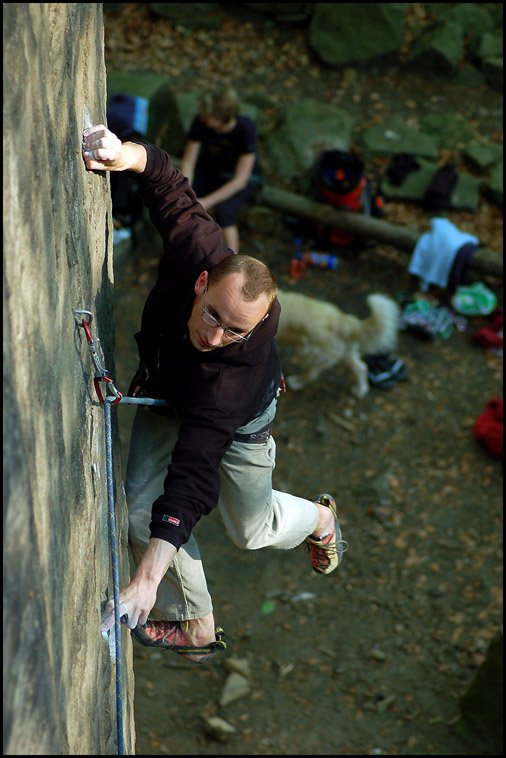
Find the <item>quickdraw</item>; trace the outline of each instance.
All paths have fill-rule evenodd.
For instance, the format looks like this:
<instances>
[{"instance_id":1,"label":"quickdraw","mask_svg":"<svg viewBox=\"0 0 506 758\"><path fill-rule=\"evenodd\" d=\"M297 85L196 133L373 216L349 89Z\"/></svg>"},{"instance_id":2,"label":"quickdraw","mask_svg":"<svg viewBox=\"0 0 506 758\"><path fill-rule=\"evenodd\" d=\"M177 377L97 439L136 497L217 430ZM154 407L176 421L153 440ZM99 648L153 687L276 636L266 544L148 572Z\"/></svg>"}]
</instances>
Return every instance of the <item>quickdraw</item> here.
<instances>
[{"instance_id":1,"label":"quickdraw","mask_svg":"<svg viewBox=\"0 0 506 758\"><path fill-rule=\"evenodd\" d=\"M90 326L93 317L90 311L84 310L74 310L76 323L84 329L86 337L95 369L94 386L100 403L104 404L105 400L100 387L100 382L105 383L109 388L114 396L115 400L110 400L111 406L120 402L123 396L121 392L116 388L104 365L104 358L98 337L95 344L92 337ZM107 387L106 389L106 398L107 396ZM84 316L84 318L79 317Z\"/></svg>"}]
</instances>

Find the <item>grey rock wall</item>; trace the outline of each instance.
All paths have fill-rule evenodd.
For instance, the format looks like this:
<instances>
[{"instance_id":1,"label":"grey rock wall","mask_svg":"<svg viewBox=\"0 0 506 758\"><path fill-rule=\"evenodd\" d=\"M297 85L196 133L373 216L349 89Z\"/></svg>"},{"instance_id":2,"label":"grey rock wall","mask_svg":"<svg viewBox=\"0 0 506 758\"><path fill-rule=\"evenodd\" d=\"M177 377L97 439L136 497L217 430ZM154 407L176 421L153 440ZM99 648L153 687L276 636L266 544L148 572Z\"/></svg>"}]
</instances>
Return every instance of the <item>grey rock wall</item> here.
<instances>
[{"instance_id":1,"label":"grey rock wall","mask_svg":"<svg viewBox=\"0 0 506 758\"><path fill-rule=\"evenodd\" d=\"M112 591L104 446L104 413L93 388L93 366L83 329L75 324L73 309L84 308L93 312L92 331L101 338L107 367L113 372L113 284L111 216L108 176L86 173L81 155L81 131L84 126L105 119L106 87L101 4L54 3L40 4L3 4L4 36L4 266L3 270L4 366L4 627L4 755L104 755L117 753L115 669L109 646L100 633L101 604ZM132 651L129 636L123 632L123 668L122 717L126 753L134 754ZM121 486L117 486L118 533L122 578L127 574L125 510Z\"/></svg>"}]
</instances>

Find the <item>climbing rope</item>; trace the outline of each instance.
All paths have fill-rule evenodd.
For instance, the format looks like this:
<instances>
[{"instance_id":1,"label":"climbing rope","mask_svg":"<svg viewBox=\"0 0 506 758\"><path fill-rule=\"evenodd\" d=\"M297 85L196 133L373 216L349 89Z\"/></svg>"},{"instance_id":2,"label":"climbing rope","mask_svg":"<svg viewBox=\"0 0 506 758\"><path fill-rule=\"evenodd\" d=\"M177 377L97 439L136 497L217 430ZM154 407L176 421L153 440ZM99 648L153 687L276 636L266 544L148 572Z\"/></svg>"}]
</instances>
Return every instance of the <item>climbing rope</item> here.
<instances>
[{"instance_id":1,"label":"climbing rope","mask_svg":"<svg viewBox=\"0 0 506 758\"><path fill-rule=\"evenodd\" d=\"M122 403L129 404L156 405L165 406L167 402L159 399L126 397L116 388L105 367L103 355L98 337L93 340L90 326L93 318L91 312L86 310L74 310L75 323L84 330L95 369L94 384L99 401L104 407L105 448L106 460L106 475L108 506L108 526L111 557L111 565L113 589L114 615L115 668L116 676L116 714L117 736L117 755L125 755L123 719L123 702L122 695L123 685L120 606L119 599L120 582L115 507L115 498L112 433L112 406ZM100 382L105 383L105 394L100 389ZM107 394L108 388L113 394Z\"/></svg>"}]
</instances>

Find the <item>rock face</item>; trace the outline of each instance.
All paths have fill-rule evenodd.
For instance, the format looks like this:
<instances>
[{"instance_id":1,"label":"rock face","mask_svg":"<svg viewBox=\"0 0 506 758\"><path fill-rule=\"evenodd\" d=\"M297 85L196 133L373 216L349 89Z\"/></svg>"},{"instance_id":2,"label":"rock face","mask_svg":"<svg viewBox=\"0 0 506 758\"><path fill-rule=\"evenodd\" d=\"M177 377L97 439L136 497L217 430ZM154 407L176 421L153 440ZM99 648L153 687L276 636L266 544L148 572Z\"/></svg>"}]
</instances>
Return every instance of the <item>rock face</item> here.
<instances>
[{"instance_id":1,"label":"rock face","mask_svg":"<svg viewBox=\"0 0 506 758\"><path fill-rule=\"evenodd\" d=\"M106 88L101 4L4 4L4 594L4 755L117 754L115 663L100 632L101 603L112 593L104 439L104 412L93 389L93 365L83 329L75 324L74 308L93 312L92 333L101 337L106 366L112 374L113 290L111 213L108 176L86 173L81 154L81 128L105 119ZM125 752L134 753L132 654L129 636L123 631L123 688L121 699ZM123 582L127 571L125 510L121 487L117 487L117 536Z\"/></svg>"}]
</instances>

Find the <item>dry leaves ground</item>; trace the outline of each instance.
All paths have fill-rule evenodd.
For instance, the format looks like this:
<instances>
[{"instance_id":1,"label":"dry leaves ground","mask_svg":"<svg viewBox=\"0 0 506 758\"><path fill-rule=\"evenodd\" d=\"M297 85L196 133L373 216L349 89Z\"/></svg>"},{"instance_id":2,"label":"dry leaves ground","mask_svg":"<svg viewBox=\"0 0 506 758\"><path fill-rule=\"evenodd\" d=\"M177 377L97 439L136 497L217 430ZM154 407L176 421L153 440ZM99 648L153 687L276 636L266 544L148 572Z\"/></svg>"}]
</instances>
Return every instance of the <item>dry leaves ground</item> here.
<instances>
[{"instance_id":1,"label":"dry leaves ground","mask_svg":"<svg viewBox=\"0 0 506 758\"><path fill-rule=\"evenodd\" d=\"M197 526L218 622L227 630L229 652L207 667L195 668L172 655L135 647L137 754L150 755L478 755L487 754L484 740L459 732L459 698L472 680L502 619L502 465L472 438L472 424L491 396L502 395L502 359L474 344L471 334L488 319L474 317L467 331L428 342L402 331L397 353L406 364L408 379L389 390L373 389L363 401L353 401L345 369L337 369L304 391L287 393L280 402L275 431L279 451L274 486L306 496L329 490L337 496L349 549L338 573L323 578L311 572L303 547L284 553L239 551L226 537L216 511ZM274 102L284 103L306 93L352 104L366 121L393 110L414 116L429 107L455 108L494 132L494 120L486 115L503 105L499 94L458 88L394 70L361 72L347 79L315 62L301 29L279 29L254 21L242 24L231 18L217 30L191 33L149 15L146 7L127 3L120 15L106 16L107 63L115 68L165 72L181 87L195 87L232 71L247 91L265 91ZM333 301L360 316L371 288L391 294L416 291L416 283L407 272L408 255L387 246L367 245L357 258L343 256L336 272L310 269L301 281L291 286L287 275L292 251L291 236L280 222L267 238L243 226L243 248L270 263L281 284ZM117 385L125 389L136 365L133 335L157 266L157 252L143 246L117 266ZM484 200L476 213L449 214L456 225L479 236L491 249L502 250L501 211ZM249 659L251 678L249 694L224 707L219 705L230 659ZM429 227L429 219L414 205L388 202L386 220ZM228 742L218 742L206 733L205 718L220 716L236 729ZM125 449L129 410L118 410ZM503 303L501 282L487 281Z\"/></svg>"}]
</instances>

